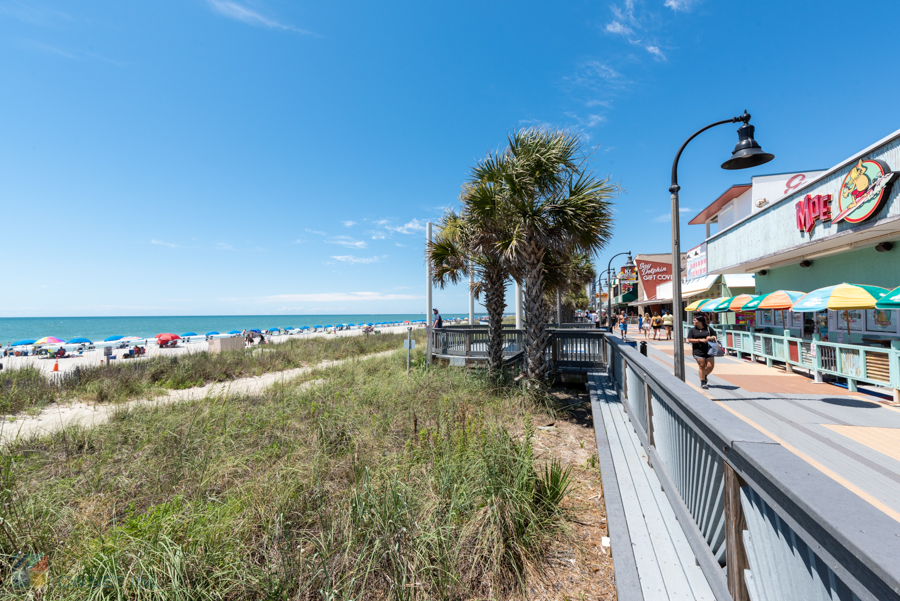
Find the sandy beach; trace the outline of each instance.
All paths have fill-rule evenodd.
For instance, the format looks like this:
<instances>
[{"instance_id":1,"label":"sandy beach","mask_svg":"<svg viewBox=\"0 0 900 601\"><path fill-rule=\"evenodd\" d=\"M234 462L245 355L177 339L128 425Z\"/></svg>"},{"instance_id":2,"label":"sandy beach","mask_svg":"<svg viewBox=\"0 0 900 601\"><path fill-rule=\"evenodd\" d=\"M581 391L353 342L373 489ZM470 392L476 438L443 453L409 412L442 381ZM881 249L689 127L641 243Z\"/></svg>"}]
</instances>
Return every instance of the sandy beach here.
<instances>
[{"instance_id":1,"label":"sandy beach","mask_svg":"<svg viewBox=\"0 0 900 601\"><path fill-rule=\"evenodd\" d=\"M152 338L147 341L145 356L135 359L124 359L120 358L127 353L128 349L113 349L114 362L128 363L158 356L175 356L184 354L206 352L209 345L205 339L179 340L177 346L172 348L160 348ZM30 355L23 357L0 357L0 363L3 367L3 371L19 369L30 366L36 367L45 373L52 374L56 360L45 356ZM98 346L95 350L88 351L77 357L58 359L58 373L63 373L74 370L77 366L98 366L105 360L104 349ZM267 335L270 344L313 338L357 336L363 335L363 330L359 328L336 331L329 333L323 332L296 334ZM409 325L380 326L375 329L382 333L405 334ZM411 326L415 329L424 328L424 323Z\"/></svg>"}]
</instances>

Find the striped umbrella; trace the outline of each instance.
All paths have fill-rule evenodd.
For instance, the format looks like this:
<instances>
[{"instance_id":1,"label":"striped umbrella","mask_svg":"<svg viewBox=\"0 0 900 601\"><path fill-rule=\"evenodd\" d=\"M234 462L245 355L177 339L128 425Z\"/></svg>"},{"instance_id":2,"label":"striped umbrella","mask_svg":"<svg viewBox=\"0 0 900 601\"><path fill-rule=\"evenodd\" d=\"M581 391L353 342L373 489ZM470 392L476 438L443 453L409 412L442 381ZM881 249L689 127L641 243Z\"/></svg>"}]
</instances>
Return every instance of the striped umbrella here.
<instances>
[{"instance_id":1,"label":"striped umbrella","mask_svg":"<svg viewBox=\"0 0 900 601\"><path fill-rule=\"evenodd\" d=\"M773 292L765 293L757 296L752 300L743 306L742 310L747 311L761 309L771 309L786 310L791 308L791 306L806 294L802 292L789 290L779 290Z\"/></svg>"},{"instance_id":2,"label":"striped umbrella","mask_svg":"<svg viewBox=\"0 0 900 601\"><path fill-rule=\"evenodd\" d=\"M835 311L845 310L846 314L846 319L849 337L850 329L849 311L874 309L878 301L888 294L888 290L880 287L842 283L812 291L796 302L792 307L793 311L813 312L828 309Z\"/></svg>"},{"instance_id":3,"label":"striped umbrella","mask_svg":"<svg viewBox=\"0 0 900 601\"><path fill-rule=\"evenodd\" d=\"M36 345L51 344L58 344L65 343L65 340L50 336L48 336L40 339L35 342Z\"/></svg>"},{"instance_id":4,"label":"striped umbrella","mask_svg":"<svg viewBox=\"0 0 900 601\"><path fill-rule=\"evenodd\" d=\"M742 311L744 305L755 298L751 295L745 294L727 298L713 307L707 309L715 312Z\"/></svg>"},{"instance_id":5,"label":"striped umbrella","mask_svg":"<svg viewBox=\"0 0 900 601\"><path fill-rule=\"evenodd\" d=\"M704 310L704 307L714 302L717 304L724 298L719 298L717 299L701 299L693 302L686 307L684 311L694 312Z\"/></svg>"},{"instance_id":6,"label":"striped umbrella","mask_svg":"<svg viewBox=\"0 0 900 601\"><path fill-rule=\"evenodd\" d=\"M900 287L898 287L889 292L876 303L876 308L881 309L900 309Z\"/></svg>"}]
</instances>

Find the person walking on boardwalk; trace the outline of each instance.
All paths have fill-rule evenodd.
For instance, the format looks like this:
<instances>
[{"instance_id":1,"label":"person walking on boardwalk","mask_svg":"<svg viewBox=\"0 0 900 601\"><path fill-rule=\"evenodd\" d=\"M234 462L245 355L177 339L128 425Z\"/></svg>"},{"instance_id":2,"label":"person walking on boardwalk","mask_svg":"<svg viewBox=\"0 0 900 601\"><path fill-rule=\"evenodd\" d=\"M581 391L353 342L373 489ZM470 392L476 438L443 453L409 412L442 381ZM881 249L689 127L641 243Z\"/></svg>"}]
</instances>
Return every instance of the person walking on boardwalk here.
<instances>
[{"instance_id":1,"label":"person walking on boardwalk","mask_svg":"<svg viewBox=\"0 0 900 601\"><path fill-rule=\"evenodd\" d=\"M662 322L666 332L666 340L672 340L672 331L674 320L672 314L666 311L663 312Z\"/></svg>"},{"instance_id":2,"label":"person walking on boardwalk","mask_svg":"<svg viewBox=\"0 0 900 601\"><path fill-rule=\"evenodd\" d=\"M708 389L708 377L712 372L715 366L714 357L710 357L708 353L709 349L709 341L716 340L715 332L709 327L706 316L699 315L694 318L694 326L689 330L687 341L692 344L692 354L698 365L701 385L701 388Z\"/></svg>"},{"instance_id":3,"label":"person walking on boardwalk","mask_svg":"<svg viewBox=\"0 0 900 601\"><path fill-rule=\"evenodd\" d=\"M620 336L624 341L627 337L627 329L628 323L626 314L624 309L618 317L618 321L620 333Z\"/></svg>"},{"instance_id":4,"label":"person walking on boardwalk","mask_svg":"<svg viewBox=\"0 0 900 601\"><path fill-rule=\"evenodd\" d=\"M652 319L653 339L658 341L659 337L660 331L662 327L662 319L659 314L660 313L655 313Z\"/></svg>"}]
</instances>

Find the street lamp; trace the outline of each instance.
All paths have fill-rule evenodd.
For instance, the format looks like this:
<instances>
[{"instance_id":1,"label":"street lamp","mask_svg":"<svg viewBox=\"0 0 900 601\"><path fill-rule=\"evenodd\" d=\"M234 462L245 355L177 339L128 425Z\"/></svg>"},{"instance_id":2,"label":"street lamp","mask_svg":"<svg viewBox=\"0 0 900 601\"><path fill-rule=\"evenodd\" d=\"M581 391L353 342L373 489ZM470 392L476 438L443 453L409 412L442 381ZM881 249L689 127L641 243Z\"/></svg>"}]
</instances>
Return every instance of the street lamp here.
<instances>
[{"instance_id":1,"label":"street lamp","mask_svg":"<svg viewBox=\"0 0 900 601\"><path fill-rule=\"evenodd\" d=\"M674 375L684 382L685 376L682 318L683 306L681 294L679 195L680 187L677 182L677 168L680 157L688 143L701 133L715 126L739 122L744 123L738 130L739 140L730 159L721 164L721 168L728 170L733 170L749 168L764 164L772 160L774 155L763 151L753 137L755 127L749 124L751 116L745 110L743 115L713 123L697 131L684 142L678 151L673 162L671 183L670 187L672 218L673 317L676 321L674 329Z\"/></svg>"},{"instance_id":2,"label":"street lamp","mask_svg":"<svg viewBox=\"0 0 900 601\"><path fill-rule=\"evenodd\" d=\"M619 256L627 254L628 259L624 267L634 268L635 266L630 251L626 251L613 256L608 263L607 274L607 279L609 288L608 291L608 302L607 323L610 333L612 333L612 312L611 308L612 292L611 265L612 261Z\"/></svg>"}]
</instances>

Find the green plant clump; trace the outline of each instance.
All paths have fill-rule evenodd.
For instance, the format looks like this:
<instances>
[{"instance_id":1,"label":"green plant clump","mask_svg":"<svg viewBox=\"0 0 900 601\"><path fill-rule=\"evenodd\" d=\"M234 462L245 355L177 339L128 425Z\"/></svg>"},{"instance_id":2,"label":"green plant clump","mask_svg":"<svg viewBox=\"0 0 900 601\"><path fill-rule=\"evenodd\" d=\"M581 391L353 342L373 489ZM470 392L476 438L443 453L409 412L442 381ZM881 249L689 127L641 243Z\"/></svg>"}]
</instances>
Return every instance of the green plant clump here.
<instances>
[{"instance_id":1,"label":"green plant clump","mask_svg":"<svg viewBox=\"0 0 900 601\"><path fill-rule=\"evenodd\" d=\"M89 430L73 428L6 447L0 456L3 517L0 549L7 561L2 589L10 598L21 596L12 579L14 559L30 552L46 558L48 568L44 599L459 599L520 597L552 539L568 535L561 503L572 485L572 476L557 462L537 464L532 451L533 428L530 413L540 409L533 394L472 371L416 368L407 380L405 352L332 367L318 383L276 385L262 394L120 410L110 422Z\"/></svg>"}]
</instances>

